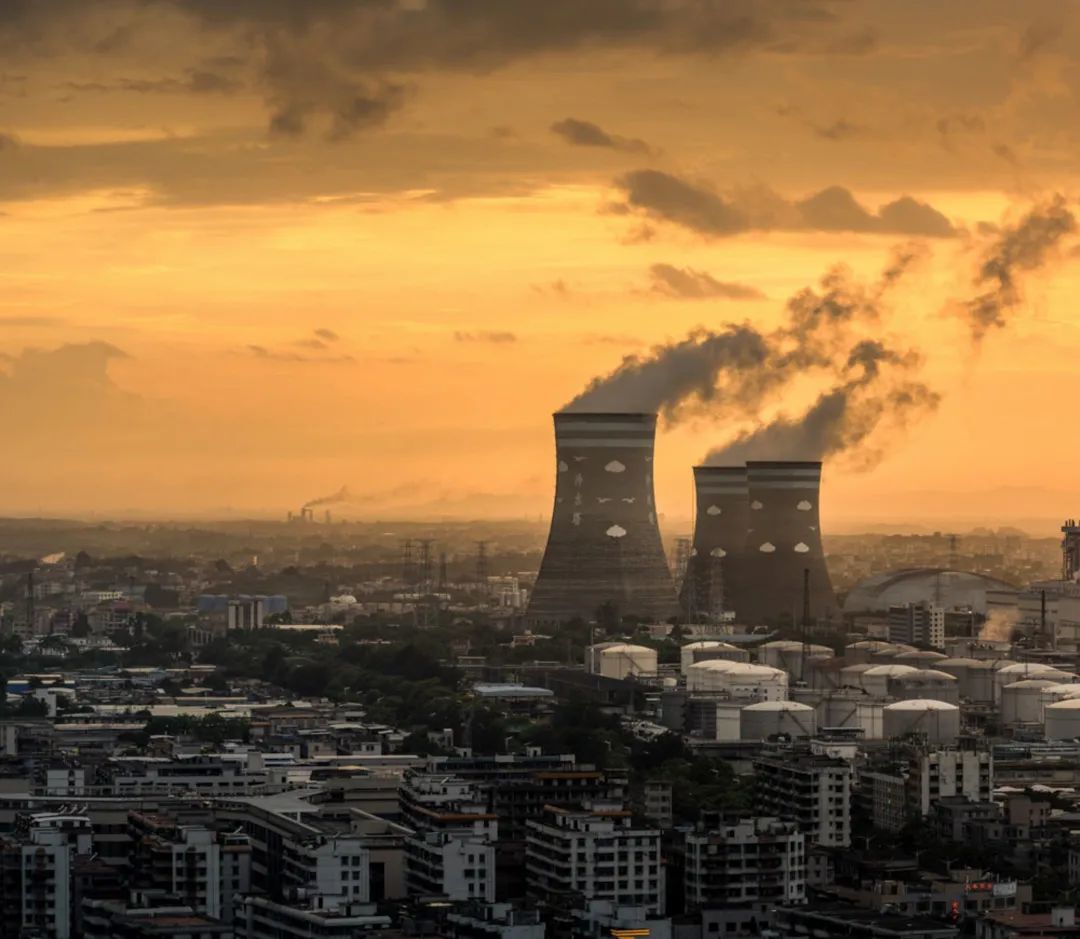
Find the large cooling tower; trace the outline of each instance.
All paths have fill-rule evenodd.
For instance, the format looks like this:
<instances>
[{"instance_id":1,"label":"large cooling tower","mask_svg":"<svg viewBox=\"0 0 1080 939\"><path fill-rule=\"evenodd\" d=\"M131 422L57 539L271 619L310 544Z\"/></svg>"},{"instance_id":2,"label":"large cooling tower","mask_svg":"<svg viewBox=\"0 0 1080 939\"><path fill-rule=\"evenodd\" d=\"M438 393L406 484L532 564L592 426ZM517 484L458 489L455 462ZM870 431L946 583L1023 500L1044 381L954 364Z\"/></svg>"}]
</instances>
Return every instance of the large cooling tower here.
<instances>
[{"instance_id":1,"label":"large cooling tower","mask_svg":"<svg viewBox=\"0 0 1080 939\"><path fill-rule=\"evenodd\" d=\"M821 462L762 461L747 463L749 505L744 577L745 609L738 614L741 621L763 622L802 621L804 570L809 570L810 612L816 620L837 607L825 561L820 531L819 506Z\"/></svg>"},{"instance_id":2,"label":"large cooling tower","mask_svg":"<svg viewBox=\"0 0 1080 939\"><path fill-rule=\"evenodd\" d=\"M746 468L729 466L697 466L693 468L696 506L692 554L680 593L680 606L684 617L691 622L711 619L723 612L735 612L737 617L743 605L741 597L741 564L745 546L748 511Z\"/></svg>"},{"instance_id":3,"label":"large cooling tower","mask_svg":"<svg viewBox=\"0 0 1080 939\"><path fill-rule=\"evenodd\" d=\"M619 615L632 615L656 621L666 620L677 612L675 589L663 550L656 517L653 481L653 454L656 419L655 414L590 413L559 412L554 415L557 467L555 502L547 545L527 613L532 623L555 623L573 618L594 619L601 605L613 603Z\"/></svg>"}]
</instances>

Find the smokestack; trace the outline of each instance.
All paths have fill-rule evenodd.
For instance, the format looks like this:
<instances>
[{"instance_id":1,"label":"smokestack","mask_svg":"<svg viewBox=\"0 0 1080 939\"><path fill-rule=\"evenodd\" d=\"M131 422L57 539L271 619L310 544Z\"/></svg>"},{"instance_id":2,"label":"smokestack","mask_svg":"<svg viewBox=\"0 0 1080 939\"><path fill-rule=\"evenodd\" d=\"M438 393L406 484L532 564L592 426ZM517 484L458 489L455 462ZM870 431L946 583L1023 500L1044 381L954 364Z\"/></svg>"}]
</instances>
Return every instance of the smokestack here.
<instances>
[{"instance_id":1,"label":"smokestack","mask_svg":"<svg viewBox=\"0 0 1080 939\"><path fill-rule=\"evenodd\" d=\"M714 618L721 612L734 612L737 617L743 605L741 593L742 571L749 511L748 506L747 472L745 466L697 466L693 468L696 506L692 554L680 595L680 604L683 615L688 621Z\"/></svg>"},{"instance_id":2,"label":"smokestack","mask_svg":"<svg viewBox=\"0 0 1080 939\"><path fill-rule=\"evenodd\" d=\"M825 563L820 531L819 508L821 462L760 461L747 463L749 522L747 533L744 588L748 599L747 610L739 612L742 620L749 616L752 622L793 620L802 607L804 576L809 578L808 600L815 615L820 616L835 608L836 602Z\"/></svg>"},{"instance_id":3,"label":"smokestack","mask_svg":"<svg viewBox=\"0 0 1080 939\"><path fill-rule=\"evenodd\" d=\"M532 623L555 623L578 617L592 621L603 604L614 603L619 615L633 615L660 622L678 612L674 586L664 554L656 517L653 481L653 461L656 415L647 413L593 413L559 412L554 415L557 467L555 502L547 546L526 615Z\"/></svg>"}]
</instances>

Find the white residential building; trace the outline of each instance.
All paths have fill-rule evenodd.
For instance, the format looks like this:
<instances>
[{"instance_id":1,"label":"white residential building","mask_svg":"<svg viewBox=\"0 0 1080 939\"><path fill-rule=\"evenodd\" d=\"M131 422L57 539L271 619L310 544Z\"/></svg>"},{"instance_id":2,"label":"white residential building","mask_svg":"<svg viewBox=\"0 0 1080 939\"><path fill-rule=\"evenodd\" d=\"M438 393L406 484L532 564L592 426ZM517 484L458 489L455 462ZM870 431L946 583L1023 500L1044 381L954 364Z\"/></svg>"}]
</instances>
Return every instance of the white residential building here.
<instances>
[{"instance_id":1,"label":"white residential building","mask_svg":"<svg viewBox=\"0 0 1080 939\"><path fill-rule=\"evenodd\" d=\"M685 894L687 909L696 909L704 906L747 907L765 910L778 904L787 905L805 902L807 866L806 837L794 822L786 822L774 817L752 817L739 819L707 819L694 831L687 833L685 843Z\"/></svg>"},{"instance_id":2,"label":"white residential building","mask_svg":"<svg viewBox=\"0 0 1080 939\"><path fill-rule=\"evenodd\" d=\"M851 841L851 793L853 773L852 765L845 759L807 751L783 751L779 753L763 756L754 761L756 781L755 810L757 814L795 821L806 836L808 843L829 847L847 847Z\"/></svg>"},{"instance_id":3,"label":"white residential building","mask_svg":"<svg viewBox=\"0 0 1080 939\"><path fill-rule=\"evenodd\" d=\"M616 907L641 907L651 915L662 915L664 911L664 874L660 862L660 830L633 826L630 812L619 802L595 801L573 806L546 805L541 819L527 822L526 863L530 889L548 904L563 904L571 894L586 901L608 901Z\"/></svg>"}]
</instances>

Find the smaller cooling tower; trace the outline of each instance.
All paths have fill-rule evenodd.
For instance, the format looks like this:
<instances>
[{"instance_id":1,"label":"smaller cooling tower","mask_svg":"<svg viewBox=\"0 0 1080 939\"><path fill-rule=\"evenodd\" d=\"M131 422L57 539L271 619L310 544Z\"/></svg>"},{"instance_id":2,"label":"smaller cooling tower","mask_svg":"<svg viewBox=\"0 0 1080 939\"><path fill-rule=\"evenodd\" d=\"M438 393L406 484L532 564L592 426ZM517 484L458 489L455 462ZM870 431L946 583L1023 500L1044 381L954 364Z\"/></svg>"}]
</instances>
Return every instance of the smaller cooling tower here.
<instances>
[{"instance_id":1,"label":"smaller cooling tower","mask_svg":"<svg viewBox=\"0 0 1080 939\"><path fill-rule=\"evenodd\" d=\"M742 466L697 466L693 468L696 504L692 554L680 592L680 604L683 616L690 622L711 620L725 612L732 612L738 617L745 602L743 594L743 553L745 548L748 512L747 470Z\"/></svg>"},{"instance_id":2,"label":"smaller cooling tower","mask_svg":"<svg viewBox=\"0 0 1080 939\"><path fill-rule=\"evenodd\" d=\"M799 623L803 612L804 571L809 571L810 613L815 618L824 618L836 609L836 600L826 566L820 528L819 509L821 462L759 462L747 463L749 514L746 540L745 615L740 612L739 619L744 622Z\"/></svg>"},{"instance_id":3,"label":"smaller cooling tower","mask_svg":"<svg viewBox=\"0 0 1080 939\"><path fill-rule=\"evenodd\" d=\"M554 415L557 466L555 500L547 545L528 607L527 618L533 624L557 623L576 618L594 620L602 606L611 605L619 616L632 615L655 622L664 621L678 612L672 577L665 558L657 522L653 478L653 460L656 414L594 413L561 412Z\"/></svg>"}]
</instances>

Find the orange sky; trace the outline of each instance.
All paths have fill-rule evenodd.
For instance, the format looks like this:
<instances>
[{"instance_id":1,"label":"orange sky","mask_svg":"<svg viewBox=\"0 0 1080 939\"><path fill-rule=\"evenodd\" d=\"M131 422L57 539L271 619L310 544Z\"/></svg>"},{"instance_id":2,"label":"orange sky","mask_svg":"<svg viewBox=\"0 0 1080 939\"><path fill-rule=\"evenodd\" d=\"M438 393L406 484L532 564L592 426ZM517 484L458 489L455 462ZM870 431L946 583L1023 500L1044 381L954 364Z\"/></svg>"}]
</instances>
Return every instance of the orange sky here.
<instances>
[{"instance_id":1,"label":"orange sky","mask_svg":"<svg viewBox=\"0 0 1080 939\"><path fill-rule=\"evenodd\" d=\"M5 416L0 513L273 514L345 484L362 497L342 514L546 515L553 490L550 414L622 359L695 329L745 321L764 331L781 323L785 299L841 262L870 283L898 244L917 239L929 256L900 282L877 331L923 353L920 377L943 397L900 434L874 437L875 466L860 452L829 461L824 510L834 528L952 514L989 523L1076 513L1078 450L1070 424L1080 324L1072 303L1080 276L1073 239L1064 239L1021 283L1021 302L977 350L955 309L996 231L1048 197L1074 191L1080 25L1055 3L741 3L553 0L547 4L401 0L393 4L135 1L91 4L62 0L47 6L16 3L0 14L0 370L0 410ZM689 465L752 423L704 415L660 434L657 477L659 505L671 517L691 511ZM635 202L626 175L648 168L719 198L750 220L731 227ZM649 269L661 262L765 295L760 299L674 296L658 291ZM799 210L798 201L835 185L850 191L870 221ZM757 420L804 409L821 388L812 374L767 401ZM949 228L881 221L876 210L908 195Z\"/></svg>"}]
</instances>

